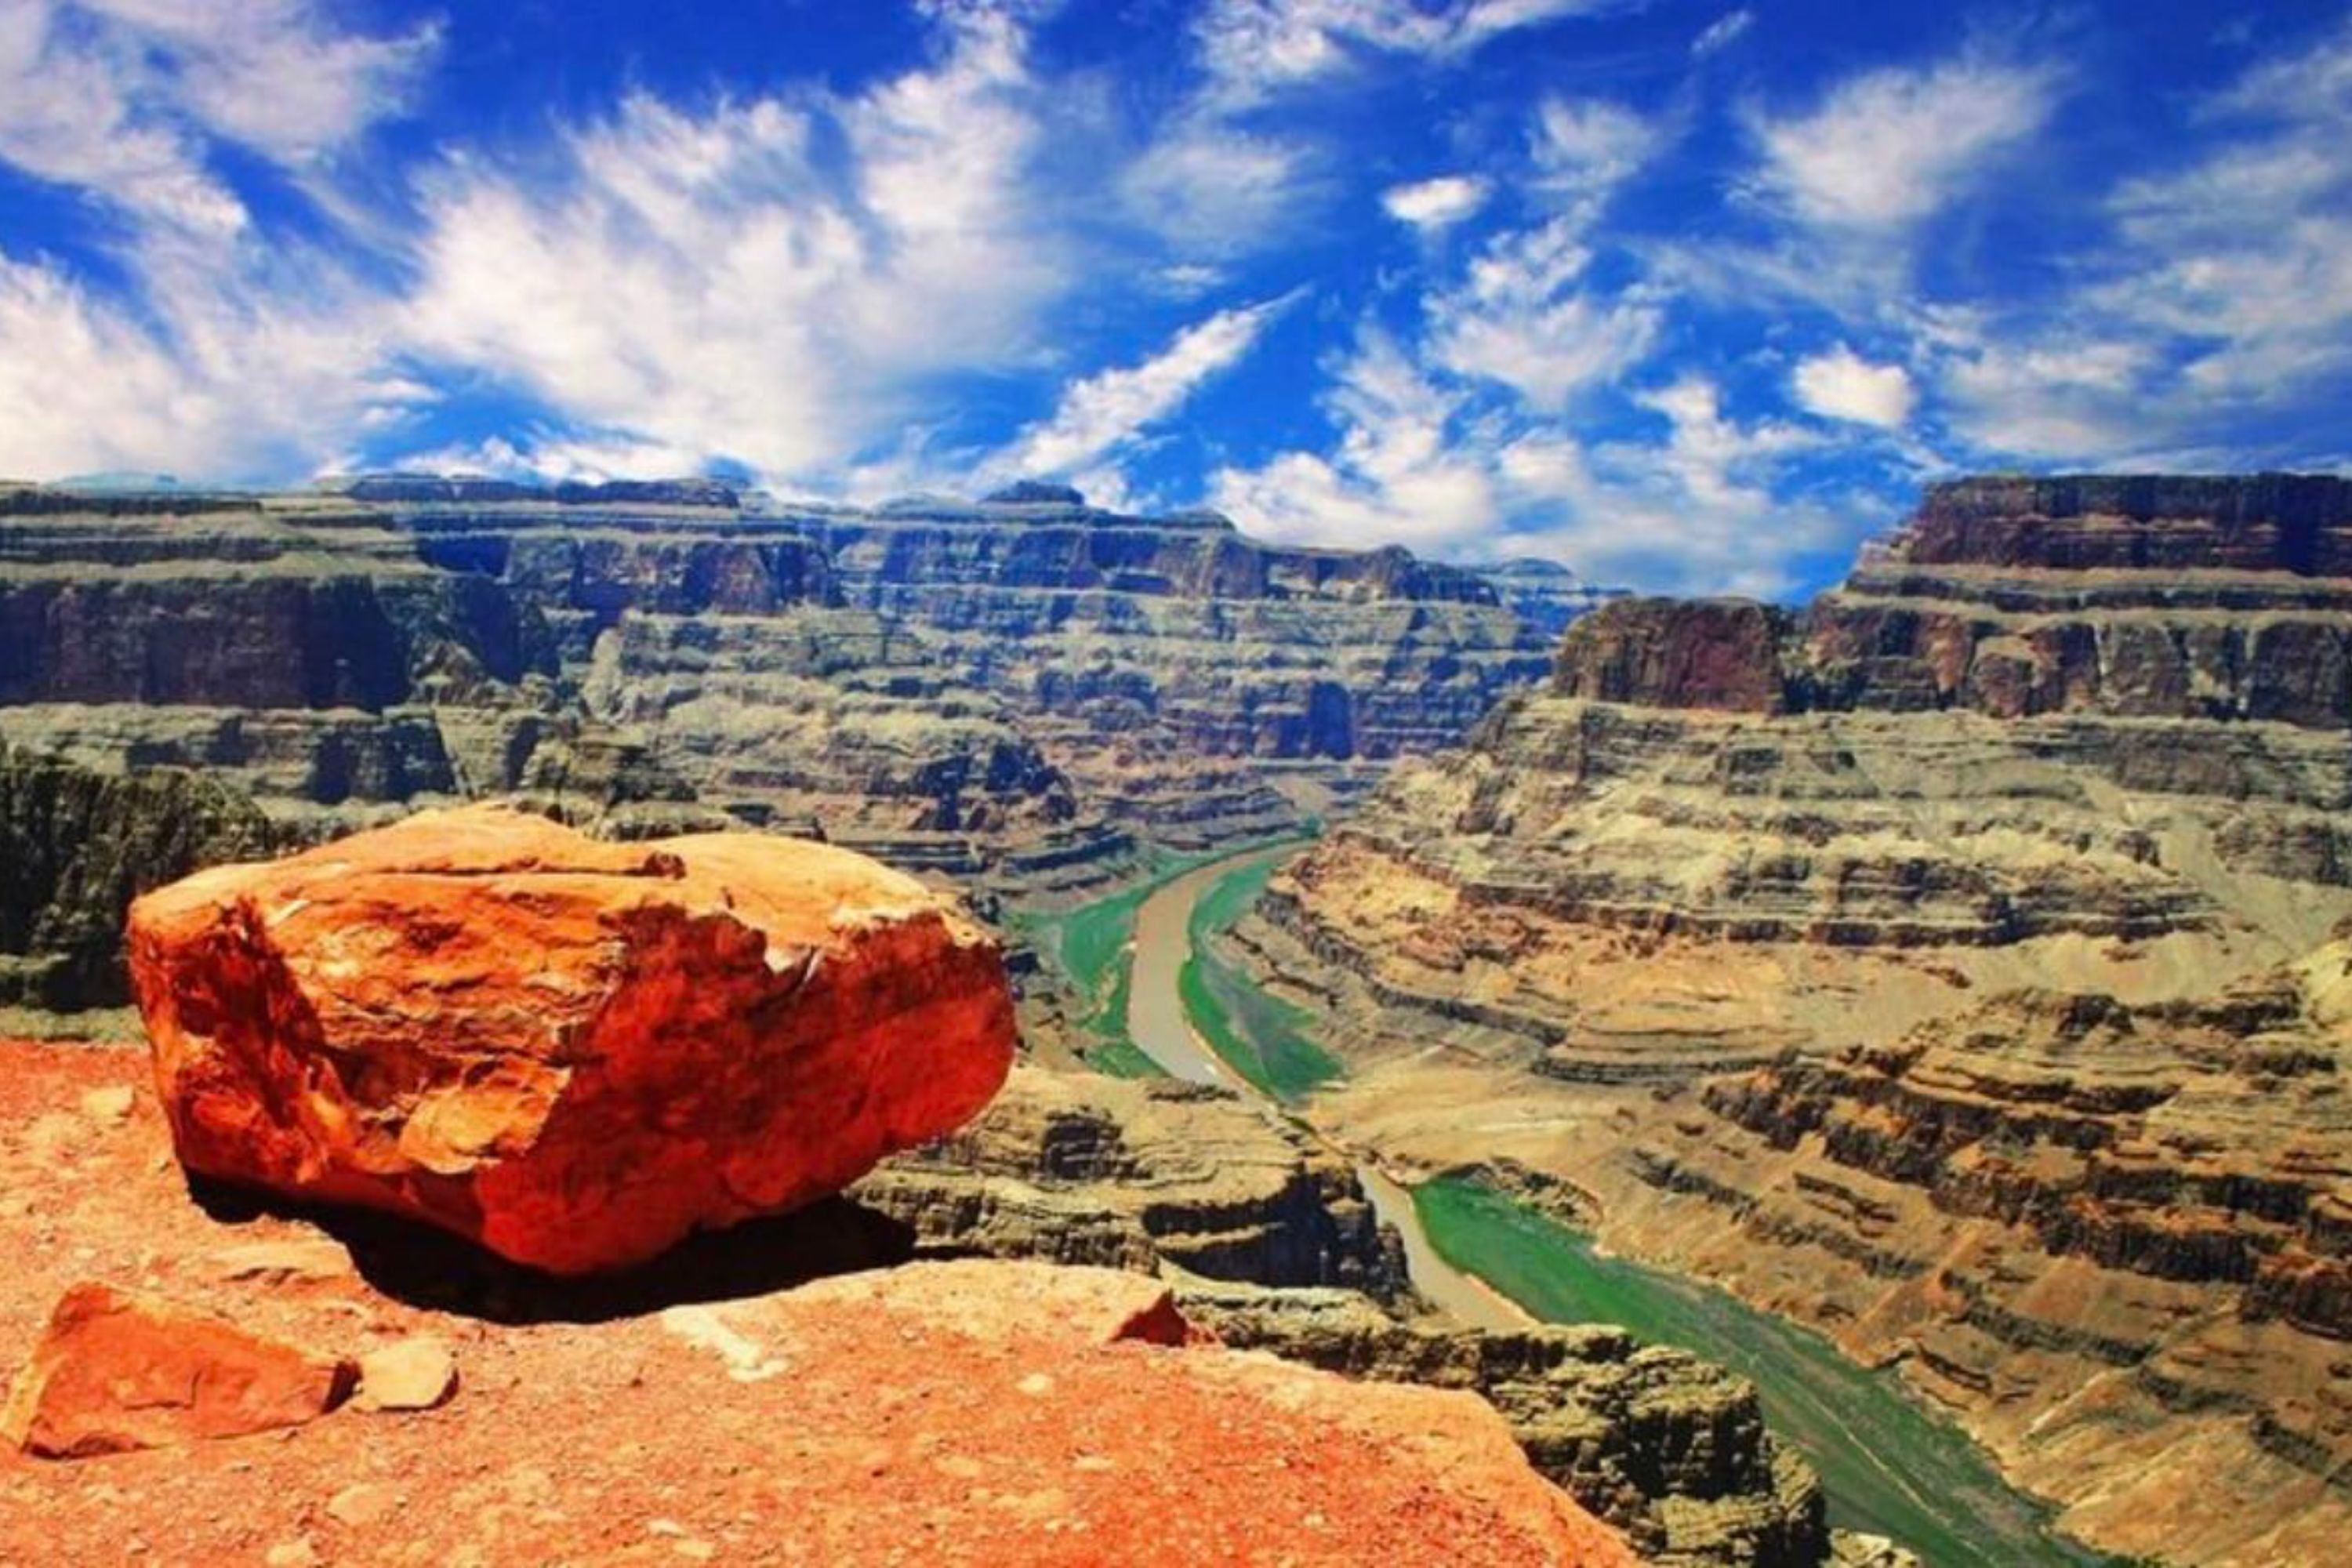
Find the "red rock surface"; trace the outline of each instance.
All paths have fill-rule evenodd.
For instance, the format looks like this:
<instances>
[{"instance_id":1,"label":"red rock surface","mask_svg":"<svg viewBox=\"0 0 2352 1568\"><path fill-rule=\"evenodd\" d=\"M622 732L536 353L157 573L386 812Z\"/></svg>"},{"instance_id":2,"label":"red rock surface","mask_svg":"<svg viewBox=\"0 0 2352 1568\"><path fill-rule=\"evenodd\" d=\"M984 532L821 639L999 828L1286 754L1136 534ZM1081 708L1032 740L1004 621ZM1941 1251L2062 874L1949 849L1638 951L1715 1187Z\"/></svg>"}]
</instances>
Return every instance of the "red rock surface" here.
<instances>
[{"instance_id":1,"label":"red rock surface","mask_svg":"<svg viewBox=\"0 0 2352 1568\"><path fill-rule=\"evenodd\" d=\"M1781 643L1788 631L1788 616L1773 607L1745 601L1636 598L1612 602L1571 624L1555 659L1553 687L1559 695L1588 700L1759 713L1778 713L1787 705L1781 668Z\"/></svg>"},{"instance_id":2,"label":"red rock surface","mask_svg":"<svg viewBox=\"0 0 2352 1568\"><path fill-rule=\"evenodd\" d=\"M331 1263L336 1243L305 1223L271 1216L225 1226L190 1201L173 1168L158 1105L142 1090L125 1119L85 1110L83 1097L140 1075L131 1050L0 1043L0 1369L24 1362L56 1297L85 1275L131 1281L268 1333L352 1353L425 1334L447 1342L464 1371L457 1395L436 1410L400 1415L337 1414L277 1436L61 1464L0 1454L0 1563L328 1563L499 1567L541 1563L995 1564L1615 1565L1631 1561L1618 1540L1533 1474L1490 1409L1469 1395L1358 1384L1265 1358L1133 1337L1164 1312L1161 1288L1143 1278L1013 1263L927 1265L593 1322L497 1323L395 1300Z\"/></svg>"},{"instance_id":3,"label":"red rock surface","mask_svg":"<svg viewBox=\"0 0 2352 1568\"><path fill-rule=\"evenodd\" d=\"M424 1218L532 1267L571 1275L644 1261L693 1231L791 1209L841 1188L888 1153L952 1130L987 1103L1009 1068L1015 1034L999 950L984 933L914 880L835 847L755 835L708 835L633 846L593 841L551 822L496 805L424 814L277 863L215 868L141 899L131 911L130 962L181 1159L193 1171L309 1199L366 1205Z\"/></svg>"},{"instance_id":4,"label":"red rock surface","mask_svg":"<svg viewBox=\"0 0 2352 1568\"><path fill-rule=\"evenodd\" d=\"M34 1456L79 1458L288 1428L324 1415L342 1401L354 1381L352 1363L244 1331L235 1324L152 1296L86 1281L66 1292L0 1416L0 1436Z\"/></svg>"}]
</instances>

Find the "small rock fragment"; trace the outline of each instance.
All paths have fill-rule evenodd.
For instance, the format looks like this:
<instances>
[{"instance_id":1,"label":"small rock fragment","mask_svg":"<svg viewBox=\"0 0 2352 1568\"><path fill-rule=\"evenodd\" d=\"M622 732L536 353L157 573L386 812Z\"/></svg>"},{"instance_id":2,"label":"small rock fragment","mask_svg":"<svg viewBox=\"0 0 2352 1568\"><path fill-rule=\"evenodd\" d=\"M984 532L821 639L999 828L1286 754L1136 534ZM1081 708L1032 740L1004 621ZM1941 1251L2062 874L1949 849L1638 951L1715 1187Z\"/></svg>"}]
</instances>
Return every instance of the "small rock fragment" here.
<instances>
[{"instance_id":1,"label":"small rock fragment","mask_svg":"<svg viewBox=\"0 0 2352 1568\"><path fill-rule=\"evenodd\" d=\"M433 1409L449 1399L457 1386L457 1367L454 1357L445 1342L430 1337L415 1337L379 1348L362 1356L359 1363L359 1384L352 1401L355 1409L372 1412L411 1412Z\"/></svg>"},{"instance_id":2,"label":"small rock fragment","mask_svg":"<svg viewBox=\"0 0 2352 1568\"><path fill-rule=\"evenodd\" d=\"M351 1363L247 1331L235 1324L152 1296L83 1282L62 1298L0 1416L0 1439L42 1458L76 1458L293 1427L334 1409L349 1393L355 1373Z\"/></svg>"},{"instance_id":3,"label":"small rock fragment","mask_svg":"<svg viewBox=\"0 0 2352 1568\"><path fill-rule=\"evenodd\" d=\"M351 1529L365 1529L380 1522L391 1514L397 1506L398 1499L389 1488L373 1483L360 1483L341 1489L328 1502L327 1512L338 1522Z\"/></svg>"},{"instance_id":4,"label":"small rock fragment","mask_svg":"<svg viewBox=\"0 0 2352 1568\"><path fill-rule=\"evenodd\" d=\"M273 1286L316 1283L352 1276L355 1272L347 1249L331 1239L314 1238L252 1243L226 1248L213 1255L211 1272L215 1279L228 1283L254 1283Z\"/></svg>"},{"instance_id":5,"label":"small rock fragment","mask_svg":"<svg viewBox=\"0 0 2352 1568\"><path fill-rule=\"evenodd\" d=\"M80 1109L89 1119L104 1126L118 1126L127 1121L133 1106L134 1091L129 1085L113 1085L88 1090L80 1099Z\"/></svg>"}]
</instances>

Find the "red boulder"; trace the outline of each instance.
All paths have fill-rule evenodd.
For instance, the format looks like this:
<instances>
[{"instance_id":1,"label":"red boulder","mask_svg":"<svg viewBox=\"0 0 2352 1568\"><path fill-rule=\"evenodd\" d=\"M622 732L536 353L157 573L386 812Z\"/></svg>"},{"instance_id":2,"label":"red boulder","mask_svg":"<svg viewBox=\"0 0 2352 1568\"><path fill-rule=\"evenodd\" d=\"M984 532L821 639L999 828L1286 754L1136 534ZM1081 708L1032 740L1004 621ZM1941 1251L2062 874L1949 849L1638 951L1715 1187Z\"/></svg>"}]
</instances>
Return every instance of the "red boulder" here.
<instances>
[{"instance_id":1,"label":"red boulder","mask_svg":"<svg viewBox=\"0 0 2352 1568\"><path fill-rule=\"evenodd\" d=\"M1008 1071L1016 1036L999 947L948 901L868 858L829 846L742 833L630 845L600 842L508 807L430 812L278 862L215 868L141 899L131 910L131 967L180 1159L192 1171L305 1198L373 1205L433 1222L520 1263L572 1275L649 1259L692 1231L791 1209L839 1190L889 1153L951 1131L988 1103Z\"/></svg>"}]
</instances>

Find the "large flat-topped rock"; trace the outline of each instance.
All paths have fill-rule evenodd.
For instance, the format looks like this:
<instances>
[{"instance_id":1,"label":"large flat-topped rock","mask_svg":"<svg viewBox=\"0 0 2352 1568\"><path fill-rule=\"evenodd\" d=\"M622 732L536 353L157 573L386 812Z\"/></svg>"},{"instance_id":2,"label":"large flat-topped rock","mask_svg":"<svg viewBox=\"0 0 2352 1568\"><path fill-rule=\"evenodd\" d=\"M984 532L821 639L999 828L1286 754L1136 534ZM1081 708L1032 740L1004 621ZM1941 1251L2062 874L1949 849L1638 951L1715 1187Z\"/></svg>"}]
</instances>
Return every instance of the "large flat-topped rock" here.
<instances>
[{"instance_id":1,"label":"large flat-topped rock","mask_svg":"<svg viewBox=\"0 0 2352 1568\"><path fill-rule=\"evenodd\" d=\"M1973 478L1929 487L1913 523L1891 544L1891 554L1911 562L2027 566L2067 571L2140 568L2279 571L2320 575L2352 575L2352 481L2324 475L2265 474L2247 476L2099 475Z\"/></svg>"},{"instance_id":2,"label":"large flat-topped rock","mask_svg":"<svg viewBox=\"0 0 2352 1568\"><path fill-rule=\"evenodd\" d=\"M216 868L142 899L131 910L131 968L181 1159L193 1171L306 1198L367 1205L428 1220L518 1261L563 1274L610 1268L647 1259L694 1230L790 1209L838 1190L887 1154L951 1130L983 1106L1004 1078L1014 1047L1010 1001L997 945L947 902L908 878L841 848L751 835L709 835L628 846L600 843L530 815L488 806L424 815L277 863Z\"/></svg>"}]
</instances>

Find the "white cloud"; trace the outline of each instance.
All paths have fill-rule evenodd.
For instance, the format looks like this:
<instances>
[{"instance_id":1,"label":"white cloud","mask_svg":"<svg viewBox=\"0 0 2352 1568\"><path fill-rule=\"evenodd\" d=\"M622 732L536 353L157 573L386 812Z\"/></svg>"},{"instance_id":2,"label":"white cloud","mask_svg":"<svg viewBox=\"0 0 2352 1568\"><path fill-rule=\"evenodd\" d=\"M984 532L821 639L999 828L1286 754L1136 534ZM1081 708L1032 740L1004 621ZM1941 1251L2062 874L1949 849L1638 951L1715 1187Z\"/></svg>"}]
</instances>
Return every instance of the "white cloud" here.
<instances>
[{"instance_id":1,"label":"white cloud","mask_svg":"<svg viewBox=\"0 0 2352 1568\"><path fill-rule=\"evenodd\" d=\"M438 50L438 26L428 24L400 36L379 38L335 26L332 11L310 0L73 0L75 8L106 18L165 62L167 72L150 79L151 91L168 98L216 135L286 163L300 163L329 153L403 105L419 73Z\"/></svg>"},{"instance_id":2,"label":"white cloud","mask_svg":"<svg viewBox=\"0 0 2352 1568\"><path fill-rule=\"evenodd\" d=\"M1465 55L1503 34L1559 19L1618 8L1621 0L1211 0L1195 25L1205 63L1224 95L1247 100L1345 68L1358 49L1444 58Z\"/></svg>"},{"instance_id":3,"label":"white cloud","mask_svg":"<svg viewBox=\"0 0 2352 1568\"><path fill-rule=\"evenodd\" d=\"M407 330L419 352L520 383L564 416L637 443L741 463L781 482L815 479L895 432L915 414L914 392L927 379L960 369L997 369L1032 353L1039 312L1068 282L1072 247L1049 240L1027 174L1040 135L1016 35L999 16L961 16L945 58L845 101L795 105L767 98L692 114L649 97L632 98L612 121L567 132L568 170L555 181L473 163L457 163L431 189ZM822 135L847 148L845 178L818 161L812 145Z\"/></svg>"},{"instance_id":4,"label":"white cloud","mask_svg":"<svg viewBox=\"0 0 2352 1568\"><path fill-rule=\"evenodd\" d=\"M1935 214L1987 175L1999 157L2018 150L2045 123L2055 105L2059 79L2047 68L2008 63L1972 53L1924 69L1882 68L1841 81L1811 111L1786 118L1757 117L1752 127L1765 158L1758 181L1762 194L1809 223L1852 229L1896 229Z\"/></svg>"},{"instance_id":5,"label":"white cloud","mask_svg":"<svg viewBox=\"0 0 2352 1568\"><path fill-rule=\"evenodd\" d=\"M1486 203L1491 190L1486 180L1476 176L1447 175L1390 187L1381 194L1382 208L1395 220L1423 230L1442 230L1474 216Z\"/></svg>"},{"instance_id":6,"label":"white cloud","mask_svg":"<svg viewBox=\"0 0 2352 1568\"><path fill-rule=\"evenodd\" d=\"M1722 52L1749 31L1756 20L1752 9L1742 7L1723 15L1703 30L1692 43L1691 53L1696 58L1705 58Z\"/></svg>"},{"instance_id":7,"label":"white cloud","mask_svg":"<svg viewBox=\"0 0 2352 1568\"><path fill-rule=\"evenodd\" d=\"M1909 373L1900 364L1871 363L1841 343L1829 352L1806 358L1797 365L1790 383L1798 403L1808 411L1822 416L1890 429L1900 429L1909 420L1916 396Z\"/></svg>"},{"instance_id":8,"label":"white cloud","mask_svg":"<svg viewBox=\"0 0 2352 1568\"><path fill-rule=\"evenodd\" d=\"M1179 247L1190 258L1226 258L1265 247L1291 235L1292 226L1324 193L1318 158L1310 147L1295 140L1239 128L1205 110L1175 117L1147 147L1118 174L1117 193L1130 220Z\"/></svg>"},{"instance_id":9,"label":"white cloud","mask_svg":"<svg viewBox=\"0 0 2352 1568\"><path fill-rule=\"evenodd\" d=\"M1713 384L1687 376L1637 398L1664 426L1662 438L1587 445L1567 423L1483 411L1465 390L1443 384L1390 337L1367 329L1354 352L1335 366L1326 405L1340 434L1330 452L1286 451L1252 468L1225 468L1212 479L1209 501L1262 536L1299 542L1358 547L1394 542L1439 557L1476 558L1533 553L1566 562L1591 580L1662 591L1782 594L1791 586L1788 563L1800 552L1849 541L1861 531L1855 520L1821 503L1783 501L1773 486L1788 462L1822 447L1821 435L1773 418L1743 423L1726 415Z\"/></svg>"},{"instance_id":10,"label":"white cloud","mask_svg":"<svg viewBox=\"0 0 2352 1568\"><path fill-rule=\"evenodd\" d=\"M2121 454L2158 435L2154 406L2141 398L2138 389L2161 361L2153 347L2124 339L2086 335L2082 329L2045 334L2039 331L2013 341L1989 329L1973 331L1960 326L1946 334L1941 385L1953 430L1979 447L2030 458L2081 462L2104 454Z\"/></svg>"},{"instance_id":11,"label":"white cloud","mask_svg":"<svg viewBox=\"0 0 2352 1568\"><path fill-rule=\"evenodd\" d=\"M1463 547L1496 525L1502 516L1489 455L1464 444L1456 421L1465 414L1465 399L1433 384L1392 339L1370 329L1338 368L1326 405L1341 432L1339 447L1329 457L1297 451L1282 454L1254 469L1224 468L1211 479L1208 500L1260 536L1286 542L1360 547L1390 542L1439 552Z\"/></svg>"},{"instance_id":12,"label":"white cloud","mask_svg":"<svg viewBox=\"0 0 2352 1568\"><path fill-rule=\"evenodd\" d=\"M1664 321L1663 298L1647 285L1604 292L1586 287L1586 273L1594 257L1589 237L1611 198L1665 142L1661 128L1628 109L1606 101L1552 99L1540 105L1536 121L1532 183L1556 214L1532 226L1495 236L1479 252L1458 284L1433 292L1424 300L1429 359L1456 374L1497 382L1540 409L1559 411L1590 388L1616 381L1650 353Z\"/></svg>"},{"instance_id":13,"label":"white cloud","mask_svg":"<svg viewBox=\"0 0 2352 1568\"><path fill-rule=\"evenodd\" d=\"M167 224L191 234L232 236L247 222L244 205L211 165L210 142L230 143L281 163L302 166L320 158L396 109L437 42L432 28L385 39L340 31L308 0L0 0L0 158L41 179L82 188L145 221Z\"/></svg>"},{"instance_id":14,"label":"white cloud","mask_svg":"<svg viewBox=\"0 0 2352 1568\"><path fill-rule=\"evenodd\" d=\"M1571 199L1591 208L1583 215L1588 221L1598 216L1598 205L1661 152L1668 141L1664 126L1622 105L1607 100L1553 96L1538 106L1533 144L1534 184L1540 191Z\"/></svg>"},{"instance_id":15,"label":"white cloud","mask_svg":"<svg viewBox=\"0 0 2352 1568\"><path fill-rule=\"evenodd\" d=\"M1179 409L1199 387L1242 359L1290 301L1286 299L1223 310L1184 329L1159 353L1137 364L1106 370L1069 385L1051 417L1024 429L1008 449L988 467L1014 476L1057 477L1096 466L1142 430Z\"/></svg>"},{"instance_id":16,"label":"white cloud","mask_svg":"<svg viewBox=\"0 0 2352 1568\"><path fill-rule=\"evenodd\" d=\"M1662 306L1644 289L1605 298L1578 286L1591 258L1575 223L1564 219L1496 238L1473 264L1462 286L1433 295L1425 303L1431 358L1454 374L1498 382L1538 407L1558 411L1591 387L1610 383L1643 360L1655 342L1663 319Z\"/></svg>"},{"instance_id":17,"label":"white cloud","mask_svg":"<svg viewBox=\"0 0 2352 1568\"><path fill-rule=\"evenodd\" d=\"M139 314L94 296L48 264L0 260L0 472L41 479L106 469L164 470L202 479L264 479L304 470L352 430L418 402L424 390L387 371L383 317L373 302L330 273L295 264L222 274L208 246L198 244L179 254L148 253L147 303L172 329L162 337Z\"/></svg>"},{"instance_id":18,"label":"white cloud","mask_svg":"<svg viewBox=\"0 0 2352 1568\"><path fill-rule=\"evenodd\" d=\"M2124 181L2103 204L2115 226L2111 241L2070 258L2070 285L2041 303L1937 315L1934 345L1955 430L1984 449L2030 458L2105 464L2201 448L2212 461L2302 462L2326 448L2287 444L2260 430L2264 412L2298 405L2352 382L2352 22L2299 50L2260 61L2195 110L2205 143L2181 164Z\"/></svg>"}]
</instances>

